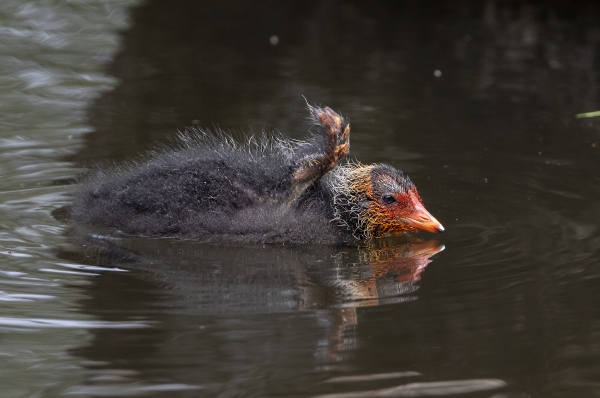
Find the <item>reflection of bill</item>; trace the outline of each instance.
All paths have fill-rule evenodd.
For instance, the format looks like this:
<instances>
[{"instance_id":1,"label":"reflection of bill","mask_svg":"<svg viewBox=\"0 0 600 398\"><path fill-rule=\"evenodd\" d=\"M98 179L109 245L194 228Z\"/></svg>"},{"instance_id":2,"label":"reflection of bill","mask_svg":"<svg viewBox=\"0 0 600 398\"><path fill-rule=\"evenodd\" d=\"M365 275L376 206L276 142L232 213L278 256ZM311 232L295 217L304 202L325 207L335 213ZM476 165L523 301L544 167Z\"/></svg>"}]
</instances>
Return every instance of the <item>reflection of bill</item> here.
<instances>
[{"instance_id":1,"label":"reflection of bill","mask_svg":"<svg viewBox=\"0 0 600 398\"><path fill-rule=\"evenodd\" d=\"M357 263L347 264L347 259L342 257L338 259L338 266L335 273L330 273L321 284L328 286L335 297L331 301L335 307L352 307L384 304L392 302L405 301L410 298L401 296L414 291L418 288L414 283L420 280L420 275L428 264L433 260L429 258L445 249L438 241L427 241L400 245L391 245L383 243L378 247L370 247L361 251ZM304 291L306 307L313 307L315 303L322 302L322 297L311 299L311 286L307 286Z\"/></svg>"},{"instance_id":2,"label":"reflection of bill","mask_svg":"<svg viewBox=\"0 0 600 398\"><path fill-rule=\"evenodd\" d=\"M415 243L394 248L378 249L369 251L366 255L371 264L373 271L373 279L380 280L389 277L393 277L398 283L407 282L415 282L420 280L420 274L431 261L430 257L444 250L444 246L436 241L429 241L425 242Z\"/></svg>"},{"instance_id":3,"label":"reflection of bill","mask_svg":"<svg viewBox=\"0 0 600 398\"><path fill-rule=\"evenodd\" d=\"M325 362L337 362L341 360L343 351L353 349L355 345L355 340L350 331L358 322L356 307L372 306L415 299L405 294L413 292L418 288L415 283L421 279L420 275L428 264L433 260L429 258L445 249L438 241L427 241L396 246L390 245L376 248L372 247L361 252L359 264L352 264L350 272L341 272L331 278L327 283L337 295L334 301L338 303L331 309L331 324L328 335L328 340L323 354ZM305 297L304 302L316 302L312 297ZM304 293L311 294L310 289L306 289Z\"/></svg>"}]
</instances>

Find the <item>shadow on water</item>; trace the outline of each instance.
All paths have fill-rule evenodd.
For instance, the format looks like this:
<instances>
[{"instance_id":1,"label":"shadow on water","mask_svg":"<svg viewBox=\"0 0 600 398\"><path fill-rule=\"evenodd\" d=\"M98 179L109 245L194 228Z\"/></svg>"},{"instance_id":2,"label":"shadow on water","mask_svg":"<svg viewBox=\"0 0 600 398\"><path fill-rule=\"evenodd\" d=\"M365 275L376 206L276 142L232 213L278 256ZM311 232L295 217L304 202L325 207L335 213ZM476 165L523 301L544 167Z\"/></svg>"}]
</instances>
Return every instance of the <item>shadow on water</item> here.
<instances>
[{"instance_id":1,"label":"shadow on water","mask_svg":"<svg viewBox=\"0 0 600 398\"><path fill-rule=\"evenodd\" d=\"M319 247L246 247L128 238L102 242L105 248L126 247L101 256L103 266L128 270L101 274L93 280L80 310L105 320L144 319L153 327L128 331L94 329L91 343L73 352L90 360L88 384L81 393L181 391L204 388L213 396L311 396L329 393L331 397L448 395L475 392L471 396L489 396L488 389L504 388L495 397L594 396L600 371L600 329L596 283L600 274L600 234L599 121L574 119L576 113L600 109L598 60L600 9L594 1L540 3L531 1L387 2L322 1L293 2L166 2L150 0L132 11L132 27L122 35L123 49L107 68L121 83L112 91L103 93L88 111L93 131L85 136L83 148L68 159L80 165L127 158L191 124L239 129L275 128L298 139L305 134L303 99L337 108L352 119L352 155L366 162L387 162L407 170L429 208L447 229L442 242L448 247L417 281L439 244L430 242L408 245L393 239L371 248ZM81 249L59 255L81 263ZM147 390L134 389L140 382Z\"/></svg>"}]
</instances>

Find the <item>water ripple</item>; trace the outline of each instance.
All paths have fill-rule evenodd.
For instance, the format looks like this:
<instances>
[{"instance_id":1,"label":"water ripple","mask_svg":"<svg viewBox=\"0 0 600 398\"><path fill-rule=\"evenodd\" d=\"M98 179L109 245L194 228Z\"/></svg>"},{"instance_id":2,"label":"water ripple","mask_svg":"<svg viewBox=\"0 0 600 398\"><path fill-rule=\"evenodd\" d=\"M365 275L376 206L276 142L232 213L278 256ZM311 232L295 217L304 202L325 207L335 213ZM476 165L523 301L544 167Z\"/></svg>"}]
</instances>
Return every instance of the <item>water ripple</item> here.
<instances>
[{"instance_id":1,"label":"water ripple","mask_svg":"<svg viewBox=\"0 0 600 398\"><path fill-rule=\"evenodd\" d=\"M315 398L363 398L386 397L411 397L434 396L442 396L460 394L499 389L507 386L507 383L498 379L473 379L471 380L461 380L449 381L412 383L384 389L355 392L335 393L316 396Z\"/></svg>"},{"instance_id":2,"label":"water ripple","mask_svg":"<svg viewBox=\"0 0 600 398\"><path fill-rule=\"evenodd\" d=\"M5 326L25 328L42 328L85 329L133 329L146 328L151 326L150 323L141 321L128 321L118 322L100 321L88 320L84 321L63 319L26 318L0 317L0 326Z\"/></svg>"},{"instance_id":3,"label":"water ripple","mask_svg":"<svg viewBox=\"0 0 600 398\"><path fill-rule=\"evenodd\" d=\"M362 375L344 376L336 377L323 381L326 383L336 383L357 382L376 381L381 380L385 380L394 378L413 377L422 375L421 373L410 371L406 371L402 372L394 372L374 374Z\"/></svg>"},{"instance_id":4,"label":"water ripple","mask_svg":"<svg viewBox=\"0 0 600 398\"><path fill-rule=\"evenodd\" d=\"M201 389L204 387L178 383L152 384L142 384L133 383L129 384L122 384L95 386L77 386L69 388L63 393L66 395L77 395L100 396L131 396L155 392L169 392L193 390Z\"/></svg>"},{"instance_id":5,"label":"water ripple","mask_svg":"<svg viewBox=\"0 0 600 398\"><path fill-rule=\"evenodd\" d=\"M42 294L33 294L17 293L13 294L2 291L0 291L0 301L21 302L31 302L39 300L49 300L54 298L54 296Z\"/></svg>"}]
</instances>

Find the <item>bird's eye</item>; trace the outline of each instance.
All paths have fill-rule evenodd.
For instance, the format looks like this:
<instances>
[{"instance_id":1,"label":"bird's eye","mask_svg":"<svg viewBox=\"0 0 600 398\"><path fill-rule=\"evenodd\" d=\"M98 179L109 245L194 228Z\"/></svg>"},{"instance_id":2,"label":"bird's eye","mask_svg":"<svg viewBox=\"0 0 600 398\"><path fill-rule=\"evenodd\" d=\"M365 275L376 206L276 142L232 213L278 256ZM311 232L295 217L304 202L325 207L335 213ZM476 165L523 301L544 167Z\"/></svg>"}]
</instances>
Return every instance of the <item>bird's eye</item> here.
<instances>
[{"instance_id":1,"label":"bird's eye","mask_svg":"<svg viewBox=\"0 0 600 398\"><path fill-rule=\"evenodd\" d=\"M383 203L388 205L392 204L396 202L396 200L394 196L390 194L384 194L383 196L382 194L382 199Z\"/></svg>"}]
</instances>

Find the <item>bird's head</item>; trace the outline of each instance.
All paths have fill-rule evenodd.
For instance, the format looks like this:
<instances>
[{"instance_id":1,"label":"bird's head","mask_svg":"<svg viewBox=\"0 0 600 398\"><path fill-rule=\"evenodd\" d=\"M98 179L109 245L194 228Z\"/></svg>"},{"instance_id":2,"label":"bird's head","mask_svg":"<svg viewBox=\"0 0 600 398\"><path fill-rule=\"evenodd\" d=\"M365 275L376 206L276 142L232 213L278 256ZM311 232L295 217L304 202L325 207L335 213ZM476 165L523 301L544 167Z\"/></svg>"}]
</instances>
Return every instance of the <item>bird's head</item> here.
<instances>
[{"instance_id":1,"label":"bird's head","mask_svg":"<svg viewBox=\"0 0 600 398\"><path fill-rule=\"evenodd\" d=\"M336 219L353 230L356 237L365 238L379 237L390 234L397 234L407 231L423 230L436 233L443 232L445 228L425 208L414 185L407 176L400 171L388 165L363 165L356 162L345 166L338 167L332 186L334 194L334 211Z\"/></svg>"}]
</instances>

